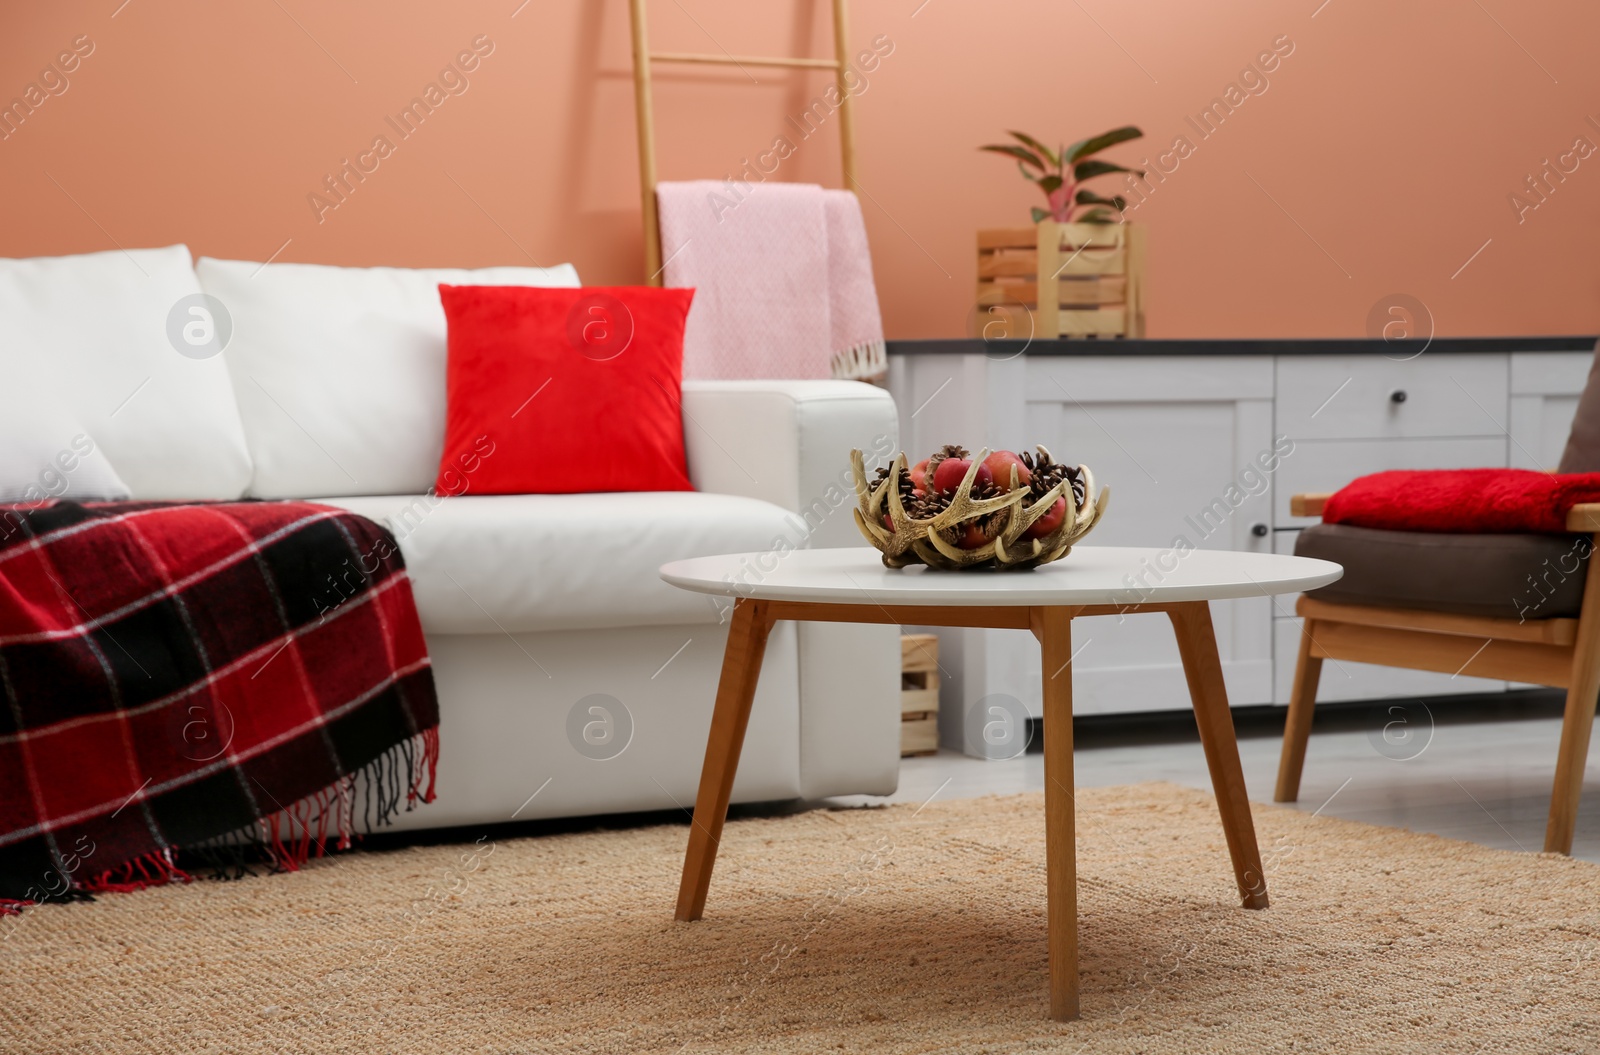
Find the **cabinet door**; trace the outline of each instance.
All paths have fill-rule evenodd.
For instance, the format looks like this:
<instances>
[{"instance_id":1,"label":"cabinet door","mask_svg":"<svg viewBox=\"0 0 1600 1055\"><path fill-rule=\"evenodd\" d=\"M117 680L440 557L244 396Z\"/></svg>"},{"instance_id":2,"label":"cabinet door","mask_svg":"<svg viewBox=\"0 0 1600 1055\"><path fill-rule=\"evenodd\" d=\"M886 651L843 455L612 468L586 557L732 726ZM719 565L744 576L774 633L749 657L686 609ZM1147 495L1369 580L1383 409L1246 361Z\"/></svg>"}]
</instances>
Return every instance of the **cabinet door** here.
<instances>
[{"instance_id":1,"label":"cabinet door","mask_svg":"<svg viewBox=\"0 0 1600 1055\"><path fill-rule=\"evenodd\" d=\"M1509 421L1510 463L1513 467L1553 471L1559 464L1579 399L1593 360L1593 354L1586 352L1555 352L1551 353L1512 353L1511 358L1511 388Z\"/></svg>"},{"instance_id":2,"label":"cabinet door","mask_svg":"<svg viewBox=\"0 0 1600 1055\"><path fill-rule=\"evenodd\" d=\"M1059 459L1088 465L1111 494L1107 515L1086 544L1172 548L1179 542L1197 549L1271 552L1272 475L1259 467L1273 456L1270 360L1216 357L1181 359L1034 359L1029 365L1026 434ZM1188 694L1170 624L1162 614L1082 619L1074 627L1074 710L1086 713L1187 708ZM1266 596L1211 604L1230 700L1235 705L1267 703L1272 699L1272 600ZM1037 655L1026 635L1018 635L1017 662L1026 648ZM1037 710L1037 692L1024 702Z\"/></svg>"}]
</instances>

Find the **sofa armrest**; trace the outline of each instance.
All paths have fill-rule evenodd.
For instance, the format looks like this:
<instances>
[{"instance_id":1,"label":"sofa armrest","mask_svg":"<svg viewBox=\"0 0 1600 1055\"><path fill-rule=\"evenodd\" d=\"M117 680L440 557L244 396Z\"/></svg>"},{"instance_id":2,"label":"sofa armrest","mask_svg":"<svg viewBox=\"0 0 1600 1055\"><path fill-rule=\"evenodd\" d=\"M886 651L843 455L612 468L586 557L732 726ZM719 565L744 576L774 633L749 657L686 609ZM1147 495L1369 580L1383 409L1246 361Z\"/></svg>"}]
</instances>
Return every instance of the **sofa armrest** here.
<instances>
[{"instance_id":1,"label":"sofa armrest","mask_svg":"<svg viewBox=\"0 0 1600 1055\"><path fill-rule=\"evenodd\" d=\"M1326 502L1332 497L1332 493L1302 493L1292 495L1290 501L1290 511L1292 516L1320 516L1324 509Z\"/></svg>"},{"instance_id":2,"label":"sofa armrest","mask_svg":"<svg viewBox=\"0 0 1600 1055\"><path fill-rule=\"evenodd\" d=\"M1594 503L1586 503L1573 506L1568 512L1566 525L1567 531L1589 533L1600 532L1600 504Z\"/></svg>"},{"instance_id":3,"label":"sofa armrest","mask_svg":"<svg viewBox=\"0 0 1600 1055\"><path fill-rule=\"evenodd\" d=\"M848 454L852 448L862 449L868 467L885 461L897 451L897 411L886 390L856 381L812 380L801 381L769 380L684 381L682 404L689 474L698 490L760 498L800 515L810 547L865 544L850 515L856 501Z\"/></svg>"}]
</instances>

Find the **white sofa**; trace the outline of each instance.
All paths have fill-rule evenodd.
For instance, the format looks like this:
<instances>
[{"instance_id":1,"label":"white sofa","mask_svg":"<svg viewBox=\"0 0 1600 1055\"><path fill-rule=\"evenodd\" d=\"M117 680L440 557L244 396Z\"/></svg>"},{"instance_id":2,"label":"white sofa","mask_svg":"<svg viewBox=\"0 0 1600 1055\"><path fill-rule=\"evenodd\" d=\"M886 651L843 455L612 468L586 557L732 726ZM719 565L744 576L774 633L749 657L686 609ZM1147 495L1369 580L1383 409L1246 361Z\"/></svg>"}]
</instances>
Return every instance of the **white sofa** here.
<instances>
[{"instance_id":1,"label":"white sofa","mask_svg":"<svg viewBox=\"0 0 1600 1055\"><path fill-rule=\"evenodd\" d=\"M403 816L402 827L436 827L692 805L726 633L725 605L663 585L655 570L670 559L721 552L862 544L851 521L846 455L852 446L885 453L895 448L896 411L887 393L853 381L686 382L682 401L692 493L491 496L434 496L444 423L445 327L436 284L578 285L572 267L413 271L191 260L187 247L0 261L0 384L16 383L22 372L86 428L137 499L307 498L346 508L389 526L401 543L432 656L442 710L438 802ZM898 770L898 647L891 627L784 624L773 633L734 791L735 802L893 792Z\"/></svg>"}]
</instances>

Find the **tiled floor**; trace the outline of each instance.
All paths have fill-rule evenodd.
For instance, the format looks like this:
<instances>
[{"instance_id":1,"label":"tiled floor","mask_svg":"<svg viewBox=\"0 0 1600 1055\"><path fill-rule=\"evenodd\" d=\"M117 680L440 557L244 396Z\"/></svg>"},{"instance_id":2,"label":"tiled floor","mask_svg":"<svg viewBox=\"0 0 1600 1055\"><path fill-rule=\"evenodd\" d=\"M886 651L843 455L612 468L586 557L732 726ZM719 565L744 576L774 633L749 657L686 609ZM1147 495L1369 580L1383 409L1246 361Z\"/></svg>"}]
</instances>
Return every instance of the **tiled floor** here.
<instances>
[{"instance_id":1,"label":"tiled floor","mask_svg":"<svg viewBox=\"0 0 1600 1055\"><path fill-rule=\"evenodd\" d=\"M1402 827L1512 850L1541 851L1560 727L1560 695L1544 692L1519 694L1512 705L1462 706L1436 701L1391 714L1381 708L1351 708L1321 717L1310 743L1298 808L1373 824ZM1083 787L1163 780L1209 790L1209 775L1190 719L1161 722L1143 733L1126 725L1106 729L1089 726L1079 731L1075 762L1076 783ZM1010 760L986 761L947 751L935 756L903 760L899 791L887 801L903 802L1012 793L1043 788L1043 758L1034 752ZM1240 722L1240 753L1252 802L1271 802L1281 741L1272 720ZM1594 753L1590 757L1588 782L1579 817L1574 856L1600 863L1600 771ZM1385 741L1384 725L1404 719L1406 726L1391 726ZM839 802L878 802L883 799L855 798Z\"/></svg>"}]
</instances>

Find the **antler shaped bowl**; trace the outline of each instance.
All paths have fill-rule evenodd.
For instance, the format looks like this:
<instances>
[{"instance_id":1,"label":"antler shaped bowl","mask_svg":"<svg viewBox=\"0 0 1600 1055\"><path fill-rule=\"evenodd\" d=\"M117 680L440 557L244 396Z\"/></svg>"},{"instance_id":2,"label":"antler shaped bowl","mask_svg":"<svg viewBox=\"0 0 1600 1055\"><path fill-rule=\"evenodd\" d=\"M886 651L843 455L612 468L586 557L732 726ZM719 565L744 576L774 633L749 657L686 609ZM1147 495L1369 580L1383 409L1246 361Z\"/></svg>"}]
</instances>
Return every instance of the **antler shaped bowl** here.
<instances>
[{"instance_id":1,"label":"antler shaped bowl","mask_svg":"<svg viewBox=\"0 0 1600 1055\"><path fill-rule=\"evenodd\" d=\"M918 519L906 512L904 492L912 491L903 451L877 481L868 483L861 450L852 450L851 461L858 502L854 520L867 541L882 552L885 566L896 568L919 564L944 570L1033 568L1060 559L1101 520L1108 504L1109 488L1096 491L1094 476L1085 465L1065 469L1060 480L1040 493L1020 482L1016 465L1010 468L1009 486L992 497L972 497L978 470L991 451L984 449L974 458L946 508L932 516ZM1029 538L1035 524L1052 511L1057 499L1065 499L1062 523L1043 537ZM1039 445L1039 466L1057 468L1047 450ZM974 538L987 539L979 545L970 545Z\"/></svg>"}]
</instances>

